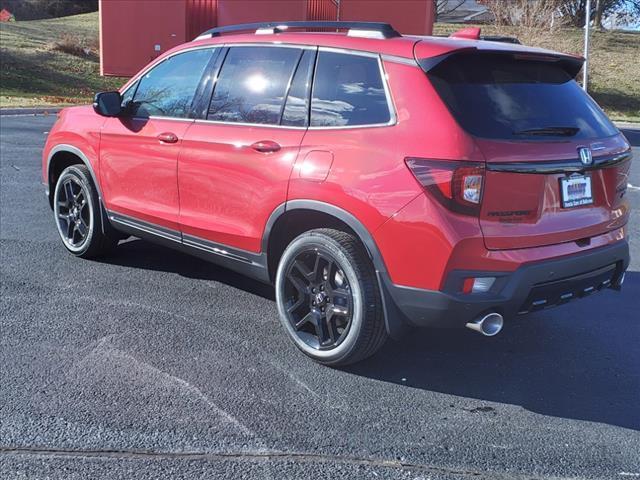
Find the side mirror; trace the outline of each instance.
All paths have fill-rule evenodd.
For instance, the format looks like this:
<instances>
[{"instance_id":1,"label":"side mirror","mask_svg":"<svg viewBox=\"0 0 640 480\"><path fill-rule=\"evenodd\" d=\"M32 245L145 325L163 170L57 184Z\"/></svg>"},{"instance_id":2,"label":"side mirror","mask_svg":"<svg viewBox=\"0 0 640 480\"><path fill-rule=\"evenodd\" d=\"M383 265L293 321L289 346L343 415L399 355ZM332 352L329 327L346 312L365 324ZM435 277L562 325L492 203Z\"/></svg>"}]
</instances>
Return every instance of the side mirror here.
<instances>
[{"instance_id":1,"label":"side mirror","mask_svg":"<svg viewBox=\"0 0 640 480\"><path fill-rule=\"evenodd\" d=\"M93 107L96 113L103 116L110 117L116 117L120 115L122 109L121 107L122 99L120 93L117 91L110 91L108 92L101 92L96 94L94 98Z\"/></svg>"}]
</instances>

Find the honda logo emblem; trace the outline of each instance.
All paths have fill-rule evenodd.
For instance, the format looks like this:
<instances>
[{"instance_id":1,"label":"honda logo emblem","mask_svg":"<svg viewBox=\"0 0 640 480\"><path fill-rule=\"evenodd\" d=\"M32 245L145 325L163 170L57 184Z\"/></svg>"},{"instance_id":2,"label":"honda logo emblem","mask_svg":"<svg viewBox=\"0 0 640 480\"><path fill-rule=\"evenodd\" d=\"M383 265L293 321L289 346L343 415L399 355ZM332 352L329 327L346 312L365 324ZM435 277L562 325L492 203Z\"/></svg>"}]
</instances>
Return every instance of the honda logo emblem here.
<instances>
[{"instance_id":1,"label":"honda logo emblem","mask_svg":"<svg viewBox=\"0 0 640 480\"><path fill-rule=\"evenodd\" d=\"M592 153L589 147L582 147L578 149L580 157L581 163L586 166L591 165L593 160L592 157Z\"/></svg>"}]
</instances>

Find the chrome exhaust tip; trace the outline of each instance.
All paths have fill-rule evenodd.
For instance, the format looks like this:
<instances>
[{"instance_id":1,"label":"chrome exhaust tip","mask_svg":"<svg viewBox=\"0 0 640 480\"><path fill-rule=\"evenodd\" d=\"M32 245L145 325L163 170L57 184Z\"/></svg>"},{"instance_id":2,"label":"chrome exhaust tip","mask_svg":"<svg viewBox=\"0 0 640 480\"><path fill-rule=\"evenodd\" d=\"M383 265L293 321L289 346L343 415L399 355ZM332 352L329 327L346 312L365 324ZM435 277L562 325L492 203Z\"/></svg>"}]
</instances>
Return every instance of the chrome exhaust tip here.
<instances>
[{"instance_id":1,"label":"chrome exhaust tip","mask_svg":"<svg viewBox=\"0 0 640 480\"><path fill-rule=\"evenodd\" d=\"M466 324L466 327L470 329L478 332L485 336L491 337L497 335L501 330L503 326L503 317L499 313L493 312L486 315Z\"/></svg>"}]
</instances>

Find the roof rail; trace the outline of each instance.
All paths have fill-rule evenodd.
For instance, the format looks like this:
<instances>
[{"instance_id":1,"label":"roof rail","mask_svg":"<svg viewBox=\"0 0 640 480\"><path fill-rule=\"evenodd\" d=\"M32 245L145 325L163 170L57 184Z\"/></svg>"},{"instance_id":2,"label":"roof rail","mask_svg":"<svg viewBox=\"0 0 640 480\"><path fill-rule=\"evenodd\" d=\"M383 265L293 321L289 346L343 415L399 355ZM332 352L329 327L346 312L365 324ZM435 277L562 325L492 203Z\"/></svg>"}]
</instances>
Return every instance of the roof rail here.
<instances>
[{"instance_id":1,"label":"roof rail","mask_svg":"<svg viewBox=\"0 0 640 480\"><path fill-rule=\"evenodd\" d=\"M251 23L225 26L213 28L204 32L195 39L197 40L214 37L228 33L253 31L257 34L264 33L281 33L289 29L319 29L323 28L335 30L348 30L348 35L353 36L361 36L371 38L392 38L402 36L390 24L378 22L358 22L336 21L286 21L280 22Z\"/></svg>"}]
</instances>

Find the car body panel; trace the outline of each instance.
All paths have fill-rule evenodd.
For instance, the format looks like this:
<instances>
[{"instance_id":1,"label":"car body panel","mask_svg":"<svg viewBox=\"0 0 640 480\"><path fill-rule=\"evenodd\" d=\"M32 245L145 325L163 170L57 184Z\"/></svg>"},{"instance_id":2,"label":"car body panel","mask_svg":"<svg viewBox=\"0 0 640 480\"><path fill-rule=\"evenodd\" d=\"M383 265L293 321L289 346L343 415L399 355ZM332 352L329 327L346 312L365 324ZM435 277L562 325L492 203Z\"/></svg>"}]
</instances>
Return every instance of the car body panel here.
<instances>
[{"instance_id":1,"label":"car body panel","mask_svg":"<svg viewBox=\"0 0 640 480\"><path fill-rule=\"evenodd\" d=\"M178 185L180 192L180 225L184 233L249 251L259 252L265 227L271 213L286 200L289 180L305 130L290 128L274 128L266 126L248 126L199 121L190 127L184 138L178 166ZM277 152L259 152L252 148L252 144L263 141L274 141L281 147Z\"/></svg>"},{"instance_id":2,"label":"car body panel","mask_svg":"<svg viewBox=\"0 0 640 480\"><path fill-rule=\"evenodd\" d=\"M563 209L561 198L560 179L570 176L573 172L547 173L535 173L537 164L541 169L550 162L561 165L580 165L578 150L585 147L594 151L593 162L629 151L629 145L620 134L607 138L584 141L578 140L514 142L483 139L476 140L487 161L488 169L485 179L485 186L480 221L487 249L504 249L523 248L555 244L592 237L620 228L628 222L629 206L625 196L629 161L607 167L584 171L591 178L593 204ZM506 163L528 165L534 169L531 174L501 171L490 171L493 165L497 170Z\"/></svg>"},{"instance_id":3,"label":"car body panel","mask_svg":"<svg viewBox=\"0 0 640 480\"><path fill-rule=\"evenodd\" d=\"M189 49L226 45L302 45L359 54L366 52L381 59L393 106L393 120L384 125L310 128L249 125L205 121L206 109L193 113L189 119L134 119L101 117L88 107L65 109L49 135L43 155L43 180L47 183L51 154L67 145L78 150L94 172L107 210L172 231L172 241L181 248L195 247L223 265L268 282L273 276L267 258L272 226L290 210L314 210L332 216L349 226L361 239L373 261L380 282L388 330L393 331L404 301L416 309L424 299L435 298L443 306L461 292L445 290L469 272L513 273L540 263L533 278L546 280L554 276L552 260L571 264L567 272L580 276L580 255L600 251L591 262L616 262L615 287L619 287L629 256L624 254L629 207L624 196L629 162L590 171L596 201L592 207L566 210L559 205L558 182L565 172L547 174L498 171L497 167L519 163L572 162L578 160L578 147L590 146L596 159L625 153L630 147L620 134L589 143L567 140L506 142L473 137L459 125L416 60L447 55L457 51L487 50L565 59L575 66L582 59L545 50L498 42L408 36L382 40L318 33L232 35L198 40L176 48L159 57L124 86L122 92L148 70L171 55ZM450 211L432 197L406 166L406 158L442 161L472 162L486 169L482 208L477 216ZM497 296L456 300L456 312L477 314ZM507 222L492 213L506 209L532 212L530 217ZM267 140L281 145L277 152L258 152L250 146ZM169 132L177 135L177 143L162 143L157 136ZM614 256L607 257L606 248L613 246ZM209 105L203 95L200 104ZM206 81L216 82L212 74Z\"/></svg>"},{"instance_id":4,"label":"car body panel","mask_svg":"<svg viewBox=\"0 0 640 480\"><path fill-rule=\"evenodd\" d=\"M96 114L91 106L67 107L58 113L58 118L47 137L43 151L42 160L42 180L46 185L49 181L49 169L51 158L56 152L67 151L67 147L72 147L80 151L99 181L99 156L100 130L106 119Z\"/></svg>"},{"instance_id":5,"label":"car body panel","mask_svg":"<svg viewBox=\"0 0 640 480\"><path fill-rule=\"evenodd\" d=\"M184 136L192 121L152 118L146 119L129 119L109 118L102 128L100 155L100 168L105 207L110 210L179 231L179 205L177 175L178 155L181 149ZM167 133L173 133L179 140L175 143L167 143L160 140L158 136Z\"/></svg>"},{"instance_id":6,"label":"car body panel","mask_svg":"<svg viewBox=\"0 0 640 480\"><path fill-rule=\"evenodd\" d=\"M302 177L299 172L303 165L302 161L297 164L289 186L288 200L310 199L333 204L357 216L372 233L404 206L422 193L423 189L416 181L404 163L406 156L427 156L440 159L460 159L483 162L484 158L472 139L459 128L439 99L423 73L417 68L393 62L383 62L390 90L394 93L395 124L388 126L316 129L311 128L306 132L298 158L303 160L309 152L316 150L327 151L333 155L333 162L327 178L321 183L310 181ZM405 90L411 92L410 96L397 93ZM423 108L413 108L414 102Z\"/></svg>"}]
</instances>

